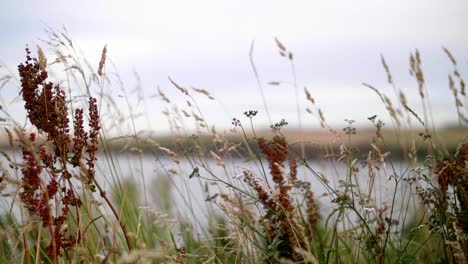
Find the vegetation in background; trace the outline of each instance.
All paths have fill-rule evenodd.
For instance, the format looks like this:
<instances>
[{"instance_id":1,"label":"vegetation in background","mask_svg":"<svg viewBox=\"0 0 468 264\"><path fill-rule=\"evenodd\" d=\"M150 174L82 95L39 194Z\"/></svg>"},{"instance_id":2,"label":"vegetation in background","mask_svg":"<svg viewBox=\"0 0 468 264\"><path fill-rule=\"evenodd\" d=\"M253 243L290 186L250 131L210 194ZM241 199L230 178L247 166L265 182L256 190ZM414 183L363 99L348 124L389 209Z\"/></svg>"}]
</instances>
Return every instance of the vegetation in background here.
<instances>
[{"instance_id":1,"label":"vegetation in background","mask_svg":"<svg viewBox=\"0 0 468 264\"><path fill-rule=\"evenodd\" d=\"M171 79L172 85L181 92L183 104L172 102L160 88L157 95L167 107L165 111L175 139L171 144L141 134L134 126L136 114L119 76L106 73L107 46L103 50L97 69L77 54L73 43L65 32L50 32L50 40L44 43L54 51L55 60L49 64L43 51L39 47L37 60L26 48L26 62L19 64L20 90L28 120L24 126L9 117L7 107L2 108L3 133L8 140L9 151L2 151L0 190L4 200L0 221L0 262L10 263L109 263L357 263L466 263L468 255L468 148L466 128L468 112L465 84L454 58L448 49L443 49L453 66L448 78L448 90L454 98L459 132L449 139L435 129L430 100L423 73L421 56L417 50L410 55L410 74L414 77L423 113L412 110L415 103L407 101L405 92L396 85L383 55L381 61L395 96L389 96L370 84L365 84L385 106L391 119L391 129L375 115L367 117L374 130L362 134L354 125L354 121L346 119L346 127L338 131L329 125L318 101L306 87L302 99L294 68L294 55L276 38L279 54L291 65L299 126L298 134L285 133L288 122L283 120L271 125L272 132L255 131L256 110L245 111L245 118L232 120L234 137L227 133L219 133L214 125L208 124L197 104L197 96L216 99L205 89L188 89ZM301 127L308 113L317 119L328 140L320 145L311 144ZM48 81L50 68L60 66L65 69L66 82L59 85ZM123 92L128 113L115 102L108 90L112 87ZM143 160L153 159L157 171L152 175L144 169ZM255 67L252 47L251 62L262 96L265 90ZM194 122L197 130L192 136L185 133L185 122ZM128 168L119 158L128 154ZM144 100L143 91L136 89L137 98ZM307 103L305 114L300 107L301 100ZM321 170L316 161L326 165L328 170ZM110 130L122 135L109 137ZM130 128L123 133L125 124ZM269 85L282 85L274 81Z\"/></svg>"}]
</instances>

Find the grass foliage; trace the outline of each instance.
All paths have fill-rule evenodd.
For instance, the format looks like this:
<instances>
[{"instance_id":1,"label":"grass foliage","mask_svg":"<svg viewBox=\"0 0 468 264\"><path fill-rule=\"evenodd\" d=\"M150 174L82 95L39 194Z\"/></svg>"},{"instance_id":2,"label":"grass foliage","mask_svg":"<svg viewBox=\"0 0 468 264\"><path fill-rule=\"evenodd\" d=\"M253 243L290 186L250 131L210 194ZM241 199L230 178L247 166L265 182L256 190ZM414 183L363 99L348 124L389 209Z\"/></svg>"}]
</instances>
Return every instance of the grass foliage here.
<instances>
[{"instance_id":1,"label":"grass foliage","mask_svg":"<svg viewBox=\"0 0 468 264\"><path fill-rule=\"evenodd\" d=\"M347 127L337 130L329 125L318 101L307 88L301 89L296 79L293 54L279 39L275 40L280 55L291 66L293 91L296 97L299 133L292 139L288 138L286 119L271 124L271 131L256 131L255 121L258 111L250 110L232 120L233 130L219 133L213 124L208 124L196 101L200 97L216 100L206 89L188 88L169 78L183 100L172 102L161 88L156 96L168 107L164 112L171 127L173 144L165 144L135 128L137 115L119 76L108 71L107 46L103 49L100 61L95 67L78 53L66 32L51 31L45 45L50 53L48 58L39 47L37 57L27 48L27 60L18 67L20 80L9 74L1 79L19 88L27 119L25 125L11 118L6 104L2 108L2 134L9 142L2 152L1 168L0 263L324 263L466 263L468 256L468 145L466 141L468 106L464 80L450 51L443 49L453 66L449 74L447 94L454 98L459 133L454 133L449 140L435 128L428 91L424 77L421 54L416 50L410 55L410 73L414 78L420 102L407 102L405 92L395 84L389 67L382 55L382 65L394 95L388 95L370 84L363 84L363 89L371 89L386 108L392 124L384 124L377 115L368 117L372 130L360 138L353 120L346 120ZM310 145L302 126L307 115L315 116L327 138L319 144ZM261 82L251 53L251 63L268 117L268 106L264 96L266 85ZM110 88L121 91L127 106L118 105ZM157 169L155 177L143 166L149 158ZM185 127L186 122L193 122L197 130L188 136ZM146 100L142 89L136 88L137 100ZM299 101L308 102L305 111L299 107ZM52 78L48 72L66 70ZM421 105L422 113L413 110L416 103ZM319 164L326 164L327 170L320 170ZM446 145L456 142L455 149ZM283 85L271 81L268 85ZM312 161L310 149L315 153Z\"/></svg>"}]
</instances>

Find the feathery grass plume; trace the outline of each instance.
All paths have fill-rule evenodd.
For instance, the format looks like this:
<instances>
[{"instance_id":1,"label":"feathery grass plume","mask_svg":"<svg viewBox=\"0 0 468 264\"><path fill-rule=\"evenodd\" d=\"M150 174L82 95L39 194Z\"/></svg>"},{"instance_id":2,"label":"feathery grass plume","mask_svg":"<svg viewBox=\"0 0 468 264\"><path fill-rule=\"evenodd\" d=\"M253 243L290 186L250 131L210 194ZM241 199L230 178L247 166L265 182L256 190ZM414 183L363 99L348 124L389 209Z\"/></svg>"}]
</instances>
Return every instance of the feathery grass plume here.
<instances>
[{"instance_id":1,"label":"feathery grass plume","mask_svg":"<svg viewBox=\"0 0 468 264\"><path fill-rule=\"evenodd\" d=\"M399 98L401 105L405 106L408 103L405 95L403 91L400 91L399 94Z\"/></svg>"},{"instance_id":2,"label":"feathery grass plume","mask_svg":"<svg viewBox=\"0 0 468 264\"><path fill-rule=\"evenodd\" d=\"M5 127L5 129L4 127L5 131L7 134L9 145L12 149L15 149L14 139L13 134L9 129Z\"/></svg>"},{"instance_id":3,"label":"feathery grass plume","mask_svg":"<svg viewBox=\"0 0 468 264\"><path fill-rule=\"evenodd\" d=\"M285 47L279 40L276 36L274 39L277 45L277 46L280 50L280 55L284 57L285 55L286 57L286 53L287 51Z\"/></svg>"},{"instance_id":4,"label":"feathery grass plume","mask_svg":"<svg viewBox=\"0 0 468 264\"><path fill-rule=\"evenodd\" d=\"M408 106L407 104L403 104L403 107L417 119L422 125L422 126L426 126L425 125L421 118L409 107Z\"/></svg>"},{"instance_id":5,"label":"feathery grass plume","mask_svg":"<svg viewBox=\"0 0 468 264\"><path fill-rule=\"evenodd\" d=\"M201 123L205 122L204 121L204 119L195 113L193 111L192 114L195 120L200 122Z\"/></svg>"},{"instance_id":6,"label":"feathery grass plume","mask_svg":"<svg viewBox=\"0 0 468 264\"><path fill-rule=\"evenodd\" d=\"M279 52L282 57L287 57L292 63L293 57L293 53L287 50L285 46L281 43L277 37L274 38L276 44L279 49Z\"/></svg>"},{"instance_id":7,"label":"feathery grass plume","mask_svg":"<svg viewBox=\"0 0 468 264\"><path fill-rule=\"evenodd\" d=\"M210 150L210 154L214 160L215 160L217 165L221 167L225 167L225 165L222 159L214 152Z\"/></svg>"},{"instance_id":8,"label":"feathery grass plume","mask_svg":"<svg viewBox=\"0 0 468 264\"><path fill-rule=\"evenodd\" d=\"M326 123L324 115L320 107L318 110L320 120L320 124L322 128L325 128L326 127Z\"/></svg>"},{"instance_id":9,"label":"feathery grass plume","mask_svg":"<svg viewBox=\"0 0 468 264\"><path fill-rule=\"evenodd\" d=\"M164 94L162 90L158 87L158 92L160 96L163 100L164 101L167 103L171 103L168 97Z\"/></svg>"},{"instance_id":10,"label":"feathery grass plume","mask_svg":"<svg viewBox=\"0 0 468 264\"><path fill-rule=\"evenodd\" d=\"M466 89L465 83L463 79L460 79L460 85L459 83L460 87L460 93L464 96L466 96L466 93L465 89Z\"/></svg>"},{"instance_id":11,"label":"feathery grass plume","mask_svg":"<svg viewBox=\"0 0 468 264\"><path fill-rule=\"evenodd\" d=\"M158 147L158 149L162 151L167 155L170 157L171 157L172 161L178 164L180 163L180 162L177 157L176 153L169 149L164 147Z\"/></svg>"},{"instance_id":12,"label":"feathery grass plume","mask_svg":"<svg viewBox=\"0 0 468 264\"><path fill-rule=\"evenodd\" d=\"M421 98L425 98L424 89L424 85L425 81L423 73L421 67L421 62L420 55L418 49L416 49L414 53L410 53L410 74L416 78L418 85L419 94Z\"/></svg>"},{"instance_id":13,"label":"feathery grass plume","mask_svg":"<svg viewBox=\"0 0 468 264\"><path fill-rule=\"evenodd\" d=\"M45 70L47 66L47 60L45 55L43 51L40 46L37 46L38 50L38 59L39 67L41 70Z\"/></svg>"},{"instance_id":14,"label":"feathery grass plume","mask_svg":"<svg viewBox=\"0 0 468 264\"><path fill-rule=\"evenodd\" d=\"M385 103L385 101L384 97L380 91L376 88L371 85L366 83L363 83L361 84L367 87L372 90L378 94L382 102Z\"/></svg>"},{"instance_id":15,"label":"feathery grass plume","mask_svg":"<svg viewBox=\"0 0 468 264\"><path fill-rule=\"evenodd\" d=\"M187 89L179 85L169 77L168 78L173 85L180 91L184 94L188 96L189 94Z\"/></svg>"},{"instance_id":16,"label":"feathery grass plume","mask_svg":"<svg viewBox=\"0 0 468 264\"><path fill-rule=\"evenodd\" d=\"M210 99L210 100L214 100L214 98L208 91L204 89L201 89L193 87L191 88L196 92L204 95Z\"/></svg>"},{"instance_id":17,"label":"feathery grass plume","mask_svg":"<svg viewBox=\"0 0 468 264\"><path fill-rule=\"evenodd\" d=\"M448 75L449 83L449 88L452 92L455 100L455 105L457 110L457 114L459 119L459 125L461 125L461 121L465 121L466 119L462 111L463 104L461 100L458 95L458 91L456 87L453 79L451 75L451 74ZM464 80L459 79L462 81Z\"/></svg>"},{"instance_id":18,"label":"feathery grass plume","mask_svg":"<svg viewBox=\"0 0 468 264\"><path fill-rule=\"evenodd\" d=\"M457 63L454 57L451 53L446 47L442 47L443 50L450 60L455 67L457 64Z\"/></svg>"},{"instance_id":19,"label":"feathery grass plume","mask_svg":"<svg viewBox=\"0 0 468 264\"><path fill-rule=\"evenodd\" d=\"M12 79L13 81L13 76L8 74L6 74L0 77L0 89L1 89L7 85ZM0 107L0 110L3 110L3 107ZM0 67L1 69L1 64Z\"/></svg>"},{"instance_id":20,"label":"feathery grass plume","mask_svg":"<svg viewBox=\"0 0 468 264\"><path fill-rule=\"evenodd\" d=\"M377 160L382 164L384 164L385 160L384 162L384 156L381 151L379 147L378 148L375 144L371 144L371 146L375 156L376 156Z\"/></svg>"},{"instance_id":21,"label":"feathery grass plume","mask_svg":"<svg viewBox=\"0 0 468 264\"><path fill-rule=\"evenodd\" d=\"M397 115L397 112L394 107L391 100L388 96L384 95L383 94L387 110L392 118L394 119L397 125L397 127L400 127L400 121Z\"/></svg>"},{"instance_id":22,"label":"feathery grass plume","mask_svg":"<svg viewBox=\"0 0 468 264\"><path fill-rule=\"evenodd\" d=\"M182 109L183 110L181 110L185 117L189 118L190 117L192 116L186 111Z\"/></svg>"},{"instance_id":23,"label":"feathery grass plume","mask_svg":"<svg viewBox=\"0 0 468 264\"><path fill-rule=\"evenodd\" d=\"M383 55L383 54L380 55L381 59L381 62L387 75L387 81L389 84L393 84L393 79L389 68L387 64Z\"/></svg>"},{"instance_id":24,"label":"feathery grass plume","mask_svg":"<svg viewBox=\"0 0 468 264\"><path fill-rule=\"evenodd\" d=\"M388 65L383 55L382 53L380 56L381 58L381 62L386 73L387 77L387 81L392 87L394 91L396 97L399 97L399 103L398 107L395 108L396 114L401 117L403 117L403 114L402 109L399 108L400 106L401 108L404 103L402 102L406 100L401 97L404 97L404 95L402 91L396 87L395 82L394 84L393 78Z\"/></svg>"},{"instance_id":25,"label":"feathery grass plume","mask_svg":"<svg viewBox=\"0 0 468 264\"><path fill-rule=\"evenodd\" d=\"M102 51L101 56L101 57L98 68L98 74L99 76L103 76L103 70L105 65L107 54L107 45L105 45Z\"/></svg>"},{"instance_id":26,"label":"feathery grass plume","mask_svg":"<svg viewBox=\"0 0 468 264\"><path fill-rule=\"evenodd\" d=\"M304 91L306 95L306 99L312 103L313 104L315 104L315 100L314 99L311 95L307 88L308 87L304 87Z\"/></svg>"},{"instance_id":27,"label":"feathery grass plume","mask_svg":"<svg viewBox=\"0 0 468 264\"><path fill-rule=\"evenodd\" d=\"M385 105L388 112L390 116L395 122L398 128L401 124L399 119L397 115L397 112L393 106L392 102L390 98L384 94L383 94L376 88L366 83L363 83L361 84L369 88L378 94L381 100Z\"/></svg>"},{"instance_id":28,"label":"feathery grass plume","mask_svg":"<svg viewBox=\"0 0 468 264\"><path fill-rule=\"evenodd\" d=\"M457 111L458 119L460 127L462 123L463 122L468 123L468 120L465 115L463 110L467 110L465 109L467 108L463 109L463 105L462 100L459 95L466 96L465 85L465 83L463 79L459 73L457 66L457 64L453 56L447 48L443 47L443 49L446 54L452 63L453 65L453 74L454 78L452 77L452 73L449 73L448 77L449 83L449 89L451 90L455 100L455 104ZM459 80L458 81L459 87L460 90L458 91L455 83L455 79Z\"/></svg>"}]
</instances>

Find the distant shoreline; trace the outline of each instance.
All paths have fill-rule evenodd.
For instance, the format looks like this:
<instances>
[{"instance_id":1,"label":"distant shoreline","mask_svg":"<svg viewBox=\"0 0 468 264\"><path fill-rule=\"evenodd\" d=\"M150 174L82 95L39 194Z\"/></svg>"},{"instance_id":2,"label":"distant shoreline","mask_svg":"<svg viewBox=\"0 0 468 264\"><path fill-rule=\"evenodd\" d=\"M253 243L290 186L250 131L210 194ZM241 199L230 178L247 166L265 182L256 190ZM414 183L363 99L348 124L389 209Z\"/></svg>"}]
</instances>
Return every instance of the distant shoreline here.
<instances>
[{"instance_id":1,"label":"distant shoreline","mask_svg":"<svg viewBox=\"0 0 468 264\"><path fill-rule=\"evenodd\" d=\"M187 154L197 144L207 151L219 149L221 144L218 147L213 144L212 136L206 134L195 139L189 135L185 136L177 136L141 137L136 138L132 136L109 138L100 146L100 151L106 150L115 153L150 153L158 151L158 147L162 147L167 148L179 154ZM348 144L348 136L342 131L337 131L334 133L324 130L309 130L301 133L296 131L284 129L282 133L286 138L291 149L290 154L295 151L300 152L302 142L304 145L304 152L307 158L312 159L322 159L325 147L332 153L339 154L339 149L342 144ZM405 142L397 142L394 130L382 130L382 134L385 139L385 144L379 139L376 144L381 148L383 152L389 152L394 160L404 160L402 148L409 148L413 141L418 145L423 146L418 150L417 157L423 157L429 153L428 144L424 144L419 130L401 130L400 140ZM442 144L446 152L453 154L457 148L459 144L468 139L468 128L447 128L437 132L432 139L435 144ZM371 149L372 138L375 137L375 130L368 128L366 129L357 130L357 134L351 136L351 144L358 154L364 157ZM226 141L232 146L237 145L241 153L243 152L245 141L241 136L239 130L236 134L230 132L225 135L217 134L220 142ZM5 132L0 133L0 150L5 151L11 150L8 138ZM257 137L272 138L275 132L266 130L256 132ZM255 140L252 134L247 134L251 147L256 148Z\"/></svg>"}]
</instances>

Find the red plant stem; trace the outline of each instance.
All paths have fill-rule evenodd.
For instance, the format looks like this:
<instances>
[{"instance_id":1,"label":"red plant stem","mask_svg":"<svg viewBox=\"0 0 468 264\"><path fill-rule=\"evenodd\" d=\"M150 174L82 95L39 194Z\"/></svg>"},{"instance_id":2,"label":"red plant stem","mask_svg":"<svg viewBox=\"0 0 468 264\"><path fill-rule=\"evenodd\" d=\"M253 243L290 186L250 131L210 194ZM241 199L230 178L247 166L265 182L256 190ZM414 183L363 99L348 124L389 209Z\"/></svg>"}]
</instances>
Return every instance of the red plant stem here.
<instances>
[{"instance_id":1,"label":"red plant stem","mask_svg":"<svg viewBox=\"0 0 468 264\"><path fill-rule=\"evenodd\" d=\"M96 186L99 190L101 197L104 198L104 199L112 211L116 218L124 234L126 240L127 246L130 252L132 249L132 247L128 235L125 224L121 221L121 219L116 210L109 199L106 195L105 191L103 189L94 178L93 181Z\"/></svg>"},{"instance_id":2,"label":"red plant stem","mask_svg":"<svg viewBox=\"0 0 468 264\"><path fill-rule=\"evenodd\" d=\"M58 260L58 256L56 248L57 248L57 244L55 240L55 232L53 226L53 221L49 221L48 226L49 231L51 236L51 240L53 253L54 262L55 264L59 263ZM50 212L52 211L50 206L48 202L46 203L49 211ZM52 218L52 215L50 214L50 218ZM48 200L48 197L45 198Z\"/></svg>"},{"instance_id":3,"label":"red plant stem","mask_svg":"<svg viewBox=\"0 0 468 264\"><path fill-rule=\"evenodd\" d=\"M24 255L25 263L30 264L29 252L29 248L27 242L26 234L24 232L23 235L23 242L25 254Z\"/></svg>"}]
</instances>

